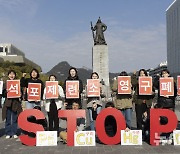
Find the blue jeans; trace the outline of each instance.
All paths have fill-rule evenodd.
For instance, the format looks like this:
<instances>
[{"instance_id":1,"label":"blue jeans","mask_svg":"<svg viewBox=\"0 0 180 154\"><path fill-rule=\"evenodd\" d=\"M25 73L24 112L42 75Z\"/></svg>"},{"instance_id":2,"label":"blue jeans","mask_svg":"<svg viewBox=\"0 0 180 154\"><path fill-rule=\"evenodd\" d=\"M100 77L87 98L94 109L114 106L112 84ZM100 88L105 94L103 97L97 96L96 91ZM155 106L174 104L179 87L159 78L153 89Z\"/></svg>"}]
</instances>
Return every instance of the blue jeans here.
<instances>
[{"instance_id":1,"label":"blue jeans","mask_svg":"<svg viewBox=\"0 0 180 154\"><path fill-rule=\"evenodd\" d=\"M88 108L89 117L90 123L90 128L91 130L95 130L95 121L93 120L92 113L92 108ZM100 106L98 107L97 107L96 111L98 115L100 112L102 107Z\"/></svg>"},{"instance_id":2,"label":"blue jeans","mask_svg":"<svg viewBox=\"0 0 180 154\"><path fill-rule=\"evenodd\" d=\"M36 106L40 106L40 102L30 102L26 101L26 109L32 109Z\"/></svg>"},{"instance_id":3,"label":"blue jeans","mask_svg":"<svg viewBox=\"0 0 180 154\"><path fill-rule=\"evenodd\" d=\"M7 108L6 115L5 130L5 134L8 135L12 136L17 134L17 112L12 111L12 109L11 108Z\"/></svg>"},{"instance_id":4,"label":"blue jeans","mask_svg":"<svg viewBox=\"0 0 180 154\"><path fill-rule=\"evenodd\" d=\"M122 113L126 121L126 126L131 129L131 125L132 115L132 108L126 108L128 109L124 109L120 110Z\"/></svg>"}]
</instances>

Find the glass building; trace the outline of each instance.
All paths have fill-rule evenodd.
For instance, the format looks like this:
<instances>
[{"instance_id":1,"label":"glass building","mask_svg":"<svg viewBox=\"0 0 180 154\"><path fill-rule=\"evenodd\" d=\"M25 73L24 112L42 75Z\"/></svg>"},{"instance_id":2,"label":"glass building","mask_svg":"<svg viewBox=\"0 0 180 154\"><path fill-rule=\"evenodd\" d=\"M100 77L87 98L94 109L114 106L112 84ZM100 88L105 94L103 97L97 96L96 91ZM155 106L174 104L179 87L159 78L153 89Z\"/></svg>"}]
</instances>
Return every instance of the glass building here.
<instances>
[{"instance_id":1,"label":"glass building","mask_svg":"<svg viewBox=\"0 0 180 154\"><path fill-rule=\"evenodd\" d=\"M166 12L167 36L167 58L168 68L171 74L175 77L180 74L180 0L174 0L171 5L167 8Z\"/></svg>"}]
</instances>

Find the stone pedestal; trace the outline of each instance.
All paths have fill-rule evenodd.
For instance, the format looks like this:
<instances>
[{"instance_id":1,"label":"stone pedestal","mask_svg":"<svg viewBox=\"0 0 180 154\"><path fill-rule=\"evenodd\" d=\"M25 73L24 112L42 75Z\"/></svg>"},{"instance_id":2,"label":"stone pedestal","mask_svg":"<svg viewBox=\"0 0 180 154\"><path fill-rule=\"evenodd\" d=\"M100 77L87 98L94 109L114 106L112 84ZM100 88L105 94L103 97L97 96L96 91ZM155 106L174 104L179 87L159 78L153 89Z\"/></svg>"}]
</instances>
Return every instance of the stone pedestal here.
<instances>
[{"instance_id":1,"label":"stone pedestal","mask_svg":"<svg viewBox=\"0 0 180 154\"><path fill-rule=\"evenodd\" d=\"M104 80L106 86L109 86L109 65L108 50L108 46L106 45L96 45L94 46L93 47L93 52L92 50L93 59L92 57L93 61L92 62L93 72L97 72L99 75L100 80L103 79L103 82Z\"/></svg>"},{"instance_id":2,"label":"stone pedestal","mask_svg":"<svg viewBox=\"0 0 180 154\"><path fill-rule=\"evenodd\" d=\"M92 54L92 62L93 72L97 72L99 75L99 79L104 81L104 84L106 84L102 87L105 87L103 91L105 92L107 97L109 98L110 97L110 93L109 76L109 65L108 46L106 45L95 45L94 47L93 45Z\"/></svg>"}]
</instances>

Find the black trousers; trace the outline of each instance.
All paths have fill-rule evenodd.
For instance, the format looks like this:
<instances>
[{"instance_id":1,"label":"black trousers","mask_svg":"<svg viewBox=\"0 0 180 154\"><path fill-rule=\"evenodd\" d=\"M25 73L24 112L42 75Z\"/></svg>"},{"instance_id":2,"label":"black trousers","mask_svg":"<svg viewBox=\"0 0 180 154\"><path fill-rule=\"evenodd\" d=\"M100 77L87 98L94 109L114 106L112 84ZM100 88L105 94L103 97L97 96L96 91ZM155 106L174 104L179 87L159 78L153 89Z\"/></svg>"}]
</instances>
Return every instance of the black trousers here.
<instances>
[{"instance_id":1,"label":"black trousers","mask_svg":"<svg viewBox=\"0 0 180 154\"><path fill-rule=\"evenodd\" d=\"M54 100L53 99L50 103L50 112L48 112L49 127L49 131L59 131L59 123L58 112L56 104Z\"/></svg>"},{"instance_id":2,"label":"black trousers","mask_svg":"<svg viewBox=\"0 0 180 154\"><path fill-rule=\"evenodd\" d=\"M143 121L142 117L143 113L147 111L148 109L146 104L144 103L140 104L135 104L136 118L137 125L137 129L143 130L142 129L142 121Z\"/></svg>"}]
</instances>

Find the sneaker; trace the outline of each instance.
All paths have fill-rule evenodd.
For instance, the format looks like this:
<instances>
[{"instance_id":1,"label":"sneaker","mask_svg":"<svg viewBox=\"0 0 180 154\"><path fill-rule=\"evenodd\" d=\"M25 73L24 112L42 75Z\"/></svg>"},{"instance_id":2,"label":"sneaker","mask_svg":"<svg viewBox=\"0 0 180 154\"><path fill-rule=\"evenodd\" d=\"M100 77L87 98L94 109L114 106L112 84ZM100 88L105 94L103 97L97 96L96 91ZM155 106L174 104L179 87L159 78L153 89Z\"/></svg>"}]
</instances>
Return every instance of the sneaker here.
<instances>
[{"instance_id":1,"label":"sneaker","mask_svg":"<svg viewBox=\"0 0 180 154\"><path fill-rule=\"evenodd\" d=\"M13 135L13 138L17 139L19 137L17 135Z\"/></svg>"},{"instance_id":2,"label":"sneaker","mask_svg":"<svg viewBox=\"0 0 180 154\"><path fill-rule=\"evenodd\" d=\"M20 141L20 138L17 138L16 141Z\"/></svg>"},{"instance_id":3,"label":"sneaker","mask_svg":"<svg viewBox=\"0 0 180 154\"><path fill-rule=\"evenodd\" d=\"M168 145L172 145L173 141L172 143L172 139L168 139L167 142Z\"/></svg>"},{"instance_id":4,"label":"sneaker","mask_svg":"<svg viewBox=\"0 0 180 154\"><path fill-rule=\"evenodd\" d=\"M10 137L10 135L8 135L7 134L6 139L9 139Z\"/></svg>"}]
</instances>

